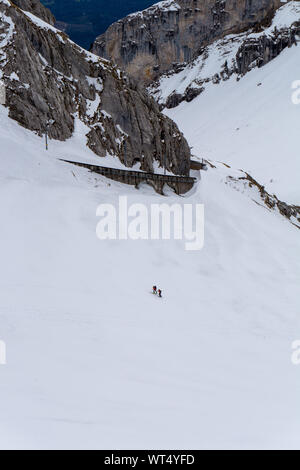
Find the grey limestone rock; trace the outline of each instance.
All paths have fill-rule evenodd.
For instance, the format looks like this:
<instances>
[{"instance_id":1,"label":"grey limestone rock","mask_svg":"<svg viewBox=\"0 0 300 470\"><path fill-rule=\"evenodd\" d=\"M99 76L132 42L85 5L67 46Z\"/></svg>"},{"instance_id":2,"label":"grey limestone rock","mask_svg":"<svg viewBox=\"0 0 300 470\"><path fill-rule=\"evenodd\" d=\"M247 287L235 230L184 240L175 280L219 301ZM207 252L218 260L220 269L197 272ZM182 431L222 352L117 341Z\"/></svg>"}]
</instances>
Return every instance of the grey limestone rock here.
<instances>
[{"instance_id":1,"label":"grey limestone rock","mask_svg":"<svg viewBox=\"0 0 300 470\"><path fill-rule=\"evenodd\" d=\"M98 156L115 155L129 167L139 161L143 170L153 171L153 163L156 159L161 165L165 164L169 170L176 174L188 175L190 164L190 149L184 137L174 122L160 113L158 105L148 93L118 69L115 65L84 50L69 40L65 34L39 21L34 17L30 17L15 5L5 2L0 4L0 35L4 38L0 52L0 77L6 86L7 105L9 109L9 115L23 126L41 135L45 132L46 127L49 122L49 138L63 140L68 139L73 133L75 119L80 119L87 127L87 144Z\"/></svg>"}]
</instances>

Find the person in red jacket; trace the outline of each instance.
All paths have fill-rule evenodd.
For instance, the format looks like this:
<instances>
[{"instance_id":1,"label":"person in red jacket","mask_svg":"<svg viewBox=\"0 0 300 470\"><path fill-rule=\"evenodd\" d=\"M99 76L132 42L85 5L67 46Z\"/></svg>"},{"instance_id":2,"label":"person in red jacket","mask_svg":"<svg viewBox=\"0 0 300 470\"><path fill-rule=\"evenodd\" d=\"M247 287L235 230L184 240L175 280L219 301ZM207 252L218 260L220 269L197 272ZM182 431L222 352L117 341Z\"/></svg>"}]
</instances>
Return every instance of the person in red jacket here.
<instances>
[{"instance_id":1,"label":"person in red jacket","mask_svg":"<svg viewBox=\"0 0 300 470\"><path fill-rule=\"evenodd\" d=\"M153 294L157 294L157 287L155 286L153 286Z\"/></svg>"},{"instance_id":2,"label":"person in red jacket","mask_svg":"<svg viewBox=\"0 0 300 470\"><path fill-rule=\"evenodd\" d=\"M161 289L158 289L158 296L161 297L162 297L162 293Z\"/></svg>"}]
</instances>

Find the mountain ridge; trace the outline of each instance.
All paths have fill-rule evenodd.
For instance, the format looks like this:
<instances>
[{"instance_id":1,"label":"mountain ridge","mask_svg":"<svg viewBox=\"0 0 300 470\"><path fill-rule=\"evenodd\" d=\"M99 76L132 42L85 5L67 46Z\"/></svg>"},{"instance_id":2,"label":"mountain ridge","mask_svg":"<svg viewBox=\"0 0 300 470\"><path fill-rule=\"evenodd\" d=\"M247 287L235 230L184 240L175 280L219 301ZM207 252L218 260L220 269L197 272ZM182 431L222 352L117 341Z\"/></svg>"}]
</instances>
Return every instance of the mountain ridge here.
<instances>
[{"instance_id":1,"label":"mountain ridge","mask_svg":"<svg viewBox=\"0 0 300 470\"><path fill-rule=\"evenodd\" d=\"M201 49L225 34L238 33L262 23L269 23L275 12L282 4L282 0L253 0L249 4L248 0L165 0L154 5L146 10L132 14L111 25L106 32L96 39L91 50L100 56L111 59L132 76L148 84L170 69L175 63L189 62L197 57Z\"/></svg>"},{"instance_id":2,"label":"mountain ridge","mask_svg":"<svg viewBox=\"0 0 300 470\"><path fill-rule=\"evenodd\" d=\"M254 68L261 68L277 57L286 49L298 44L300 40L300 3L290 2L277 11L270 26L255 34L251 29L238 35L228 35L204 48L199 56L193 62L178 65L149 86L148 89L162 107L171 108L178 106L183 101L190 102L204 92L209 83L218 84L222 81L228 80L231 76L235 76L237 81L241 79Z\"/></svg>"},{"instance_id":3,"label":"mountain ridge","mask_svg":"<svg viewBox=\"0 0 300 470\"><path fill-rule=\"evenodd\" d=\"M9 115L23 126L41 135L48 129L49 138L65 140L71 137L74 131L75 118L79 117L86 127L87 144L98 156L115 155L128 167L138 163L143 170L152 171L154 162L166 166L168 170L177 174L189 175L190 153L188 144L175 124L168 118L160 113L158 106L147 92L131 81L114 65L84 50L68 39L66 35L30 12L25 12L12 3L1 1L0 8L2 19L0 34L2 34L0 76L6 87L6 104L9 109ZM33 6L38 6L36 1Z\"/></svg>"}]
</instances>

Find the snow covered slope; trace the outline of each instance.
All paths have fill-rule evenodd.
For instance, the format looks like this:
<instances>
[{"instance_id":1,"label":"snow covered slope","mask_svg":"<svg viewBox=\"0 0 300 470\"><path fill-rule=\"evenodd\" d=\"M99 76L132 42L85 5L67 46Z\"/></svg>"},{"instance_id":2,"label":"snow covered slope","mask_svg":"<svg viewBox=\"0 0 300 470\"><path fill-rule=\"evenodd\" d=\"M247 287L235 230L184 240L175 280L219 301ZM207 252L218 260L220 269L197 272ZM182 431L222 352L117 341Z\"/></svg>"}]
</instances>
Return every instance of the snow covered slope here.
<instances>
[{"instance_id":1,"label":"snow covered slope","mask_svg":"<svg viewBox=\"0 0 300 470\"><path fill-rule=\"evenodd\" d=\"M225 183L231 171L223 165L204 173L202 183L184 198L169 193L164 199L147 187L138 191L60 162L55 158L72 155L75 159L92 158L80 130L68 142L51 142L48 154L44 149L43 141L8 118L6 110L0 106L0 209L2 219L0 253L0 338L7 344L7 366L0 365L0 448L299 448L300 418L299 400L300 384L299 368L291 364L291 342L300 337L299 304L299 230L279 214L253 202L251 194L241 193ZM205 247L200 252L185 252L182 241L99 241L96 237L96 207L103 202L118 204L119 195L127 195L132 202L153 203L205 203ZM162 301L148 293L154 283L162 287L164 295Z\"/></svg>"},{"instance_id":2,"label":"snow covered slope","mask_svg":"<svg viewBox=\"0 0 300 470\"><path fill-rule=\"evenodd\" d=\"M196 59L187 64L176 64L177 71L170 71L164 75L156 82L149 86L149 90L161 105L168 105L168 100L173 93L180 95L187 94L188 89L195 90L201 90L205 89L207 83L212 82L216 84L223 80L227 80L230 76L234 74L236 78L240 79L241 72L238 62L239 56L245 55L245 49L257 44L261 41L260 47L253 56L252 61L249 65L250 70L263 64L259 60L271 60L274 56L278 47L278 54L286 47L291 46L291 41L293 37L292 32L296 33L295 43L299 39L297 35L298 27L300 20L300 0L288 3L280 8L276 13L270 26L266 28L262 28L260 32L253 32L253 28L241 34L233 34L227 35L223 38L214 42L202 50L202 54ZM285 35L290 41L283 42ZM274 50L268 51L271 45ZM269 39L274 41L270 44L268 42ZM243 74L248 71L246 69Z\"/></svg>"},{"instance_id":3,"label":"snow covered slope","mask_svg":"<svg viewBox=\"0 0 300 470\"><path fill-rule=\"evenodd\" d=\"M193 153L212 160L218 160L251 173L270 192L289 203L299 204L300 198L299 176L300 172L299 145L299 131L300 105L294 104L293 94L299 93L295 87L299 85L300 76L299 71L300 47L295 45L282 51L280 55L267 64L260 68L255 67L238 81L235 72L224 80L220 80L220 73L227 59L229 69L246 37L254 40L263 35L254 33L235 37L231 36L210 46L204 58L202 56L194 63L184 68L181 72L162 79L156 93L157 99L163 103L174 92L182 94L191 86L206 89L191 102L183 102L174 108L165 110L166 114L175 120L193 148ZM300 20L300 2L291 2L279 10L271 28L263 32L266 36L274 31L275 25L278 29ZM219 80L214 80L215 74L219 74Z\"/></svg>"}]
</instances>

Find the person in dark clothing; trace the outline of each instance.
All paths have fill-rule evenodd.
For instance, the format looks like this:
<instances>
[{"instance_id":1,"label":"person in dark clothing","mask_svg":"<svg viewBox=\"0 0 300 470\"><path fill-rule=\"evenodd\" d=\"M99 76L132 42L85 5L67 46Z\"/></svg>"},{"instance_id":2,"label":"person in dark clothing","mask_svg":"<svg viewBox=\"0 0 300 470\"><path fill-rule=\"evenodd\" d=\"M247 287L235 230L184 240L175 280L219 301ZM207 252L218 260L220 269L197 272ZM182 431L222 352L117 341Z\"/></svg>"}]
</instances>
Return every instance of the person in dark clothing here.
<instances>
[{"instance_id":1,"label":"person in dark clothing","mask_svg":"<svg viewBox=\"0 0 300 470\"><path fill-rule=\"evenodd\" d=\"M153 294L157 294L157 287L155 286L153 286Z\"/></svg>"},{"instance_id":2,"label":"person in dark clothing","mask_svg":"<svg viewBox=\"0 0 300 470\"><path fill-rule=\"evenodd\" d=\"M160 288L158 291L158 296L161 297L162 297L162 292Z\"/></svg>"}]
</instances>

